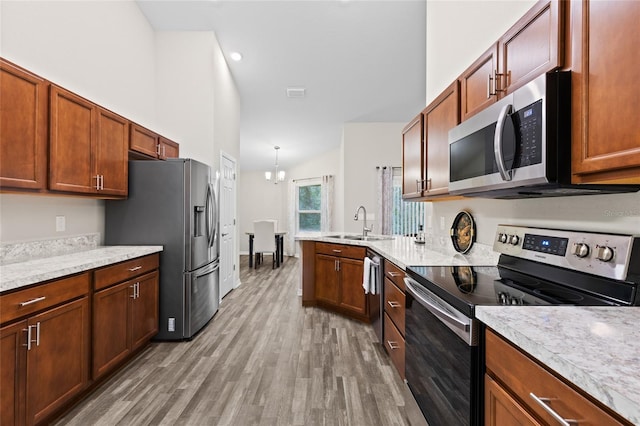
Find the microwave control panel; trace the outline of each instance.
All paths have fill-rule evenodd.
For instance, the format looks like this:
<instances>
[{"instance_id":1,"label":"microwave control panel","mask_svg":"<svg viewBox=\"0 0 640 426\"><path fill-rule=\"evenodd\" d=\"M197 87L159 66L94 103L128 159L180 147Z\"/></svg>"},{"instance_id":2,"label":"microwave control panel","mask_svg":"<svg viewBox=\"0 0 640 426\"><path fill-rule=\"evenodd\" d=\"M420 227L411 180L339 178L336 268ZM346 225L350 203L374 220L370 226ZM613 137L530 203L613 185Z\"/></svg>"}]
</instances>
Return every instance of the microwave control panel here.
<instances>
[{"instance_id":1,"label":"microwave control panel","mask_svg":"<svg viewBox=\"0 0 640 426\"><path fill-rule=\"evenodd\" d=\"M519 134L517 140L518 148L516 152L518 157L517 167L523 167L541 163L542 161L542 125L543 121L542 116L542 99L526 107L519 110L512 114L512 118L515 122L515 128L519 128Z\"/></svg>"}]
</instances>

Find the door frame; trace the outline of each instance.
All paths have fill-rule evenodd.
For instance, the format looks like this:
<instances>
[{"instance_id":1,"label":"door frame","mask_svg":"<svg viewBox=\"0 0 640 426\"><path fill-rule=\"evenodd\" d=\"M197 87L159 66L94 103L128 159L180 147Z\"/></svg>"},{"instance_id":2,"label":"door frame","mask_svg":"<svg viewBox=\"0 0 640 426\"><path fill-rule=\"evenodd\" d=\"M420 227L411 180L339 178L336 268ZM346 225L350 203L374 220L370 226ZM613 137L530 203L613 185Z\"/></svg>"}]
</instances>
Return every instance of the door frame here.
<instances>
[{"instance_id":1,"label":"door frame","mask_svg":"<svg viewBox=\"0 0 640 426\"><path fill-rule=\"evenodd\" d=\"M233 284L232 289L238 288L241 284L239 274L239 252L237 218L237 163L236 158L221 149L220 156L219 204L220 212L219 224L219 243L222 244L222 227L221 223L223 207L222 202L223 180L224 180L222 164L225 160L233 163L233 170L232 174L234 183L231 195L231 214L233 218L233 229L231 232L231 236L233 248ZM222 282L222 271L224 261L223 256L223 251L220 249L220 282ZM219 295L220 301L224 297L221 290Z\"/></svg>"}]
</instances>

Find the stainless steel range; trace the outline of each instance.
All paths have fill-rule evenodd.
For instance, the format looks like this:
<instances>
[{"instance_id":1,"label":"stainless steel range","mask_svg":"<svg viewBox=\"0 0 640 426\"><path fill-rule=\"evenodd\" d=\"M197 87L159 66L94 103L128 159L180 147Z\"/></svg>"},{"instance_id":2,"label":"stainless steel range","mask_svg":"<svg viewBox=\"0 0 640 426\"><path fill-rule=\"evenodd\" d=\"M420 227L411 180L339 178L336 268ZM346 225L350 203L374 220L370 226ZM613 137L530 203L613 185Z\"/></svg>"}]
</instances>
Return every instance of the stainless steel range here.
<instances>
[{"instance_id":1,"label":"stainless steel range","mask_svg":"<svg viewBox=\"0 0 640 426\"><path fill-rule=\"evenodd\" d=\"M419 266L407 268L406 289L406 380L429 425L481 425L483 417L483 401L482 378L484 362L483 335L480 324L475 318L475 305L526 305L640 306L640 236L621 235L500 225L497 230L493 249L501 254L498 266Z\"/></svg>"}]
</instances>

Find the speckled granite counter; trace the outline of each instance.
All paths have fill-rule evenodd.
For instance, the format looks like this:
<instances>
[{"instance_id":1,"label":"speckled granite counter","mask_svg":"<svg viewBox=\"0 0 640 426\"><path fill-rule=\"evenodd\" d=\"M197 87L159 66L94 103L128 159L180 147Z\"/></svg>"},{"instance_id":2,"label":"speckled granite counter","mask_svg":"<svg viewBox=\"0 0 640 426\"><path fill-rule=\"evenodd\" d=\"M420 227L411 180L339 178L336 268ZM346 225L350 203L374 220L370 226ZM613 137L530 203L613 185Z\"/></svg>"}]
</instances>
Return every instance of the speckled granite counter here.
<instances>
[{"instance_id":1,"label":"speckled granite counter","mask_svg":"<svg viewBox=\"0 0 640 426\"><path fill-rule=\"evenodd\" d=\"M499 254L493 251L491 247L476 243L468 254L463 255L454 251L449 240L444 241L444 244L429 243L425 244L416 244L412 237L395 237L391 239L375 241L366 241L335 238L329 236L346 235L341 233L331 232L333 233L320 233L297 235L295 240L304 241L316 241L370 247L379 254L403 269L407 266L464 266L469 265L474 266L492 266L497 264Z\"/></svg>"},{"instance_id":2,"label":"speckled granite counter","mask_svg":"<svg viewBox=\"0 0 640 426\"><path fill-rule=\"evenodd\" d=\"M163 246L111 246L109 247L101 247L79 252L24 261L0 266L0 292L16 289L24 286L57 278L100 267L130 259L162 251Z\"/></svg>"},{"instance_id":3,"label":"speckled granite counter","mask_svg":"<svg viewBox=\"0 0 640 426\"><path fill-rule=\"evenodd\" d=\"M634 424L640 425L640 340L638 336L638 325L640 321L640 307L576 307L570 306L540 307L476 306L476 316L485 324L535 358Z\"/></svg>"}]
</instances>

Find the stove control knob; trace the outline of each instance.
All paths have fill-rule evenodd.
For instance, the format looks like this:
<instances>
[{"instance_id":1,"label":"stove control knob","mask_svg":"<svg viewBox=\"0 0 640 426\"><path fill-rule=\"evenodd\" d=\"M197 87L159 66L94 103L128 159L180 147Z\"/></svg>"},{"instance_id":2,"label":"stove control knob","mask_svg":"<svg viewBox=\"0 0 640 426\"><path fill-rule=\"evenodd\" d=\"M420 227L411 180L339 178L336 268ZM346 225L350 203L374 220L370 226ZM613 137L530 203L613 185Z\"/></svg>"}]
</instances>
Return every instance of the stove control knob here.
<instances>
[{"instance_id":1,"label":"stove control knob","mask_svg":"<svg viewBox=\"0 0 640 426\"><path fill-rule=\"evenodd\" d=\"M571 253L580 258L584 258L588 256L590 251L589 246L585 243L574 243L572 247Z\"/></svg>"},{"instance_id":2,"label":"stove control knob","mask_svg":"<svg viewBox=\"0 0 640 426\"><path fill-rule=\"evenodd\" d=\"M500 233L498 237L498 241L502 243L507 243L508 239L508 235L503 233Z\"/></svg>"},{"instance_id":3,"label":"stove control knob","mask_svg":"<svg viewBox=\"0 0 640 426\"><path fill-rule=\"evenodd\" d=\"M608 262L613 259L614 254L614 250L611 248L607 246L596 246L596 258L604 262Z\"/></svg>"},{"instance_id":4,"label":"stove control knob","mask_svg":"<svg viewBox=\"0 0 640 426\"><path fill-rule=\"evenodd\" d=\"M511 245L518 245L519 241L519 237L516 235L512 235L509 241Z\"/></svg>"}]
</instances>

